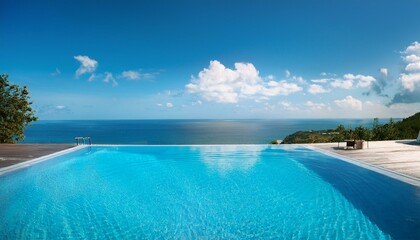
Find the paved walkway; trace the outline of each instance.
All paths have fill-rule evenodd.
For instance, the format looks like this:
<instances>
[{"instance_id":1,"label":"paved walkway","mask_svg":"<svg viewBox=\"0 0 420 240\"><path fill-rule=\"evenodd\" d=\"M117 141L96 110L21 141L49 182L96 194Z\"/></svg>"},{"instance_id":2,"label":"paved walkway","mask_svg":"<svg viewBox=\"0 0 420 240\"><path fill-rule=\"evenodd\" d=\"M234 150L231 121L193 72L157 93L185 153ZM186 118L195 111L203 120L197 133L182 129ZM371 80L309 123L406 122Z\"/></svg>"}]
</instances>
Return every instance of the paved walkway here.
<instances>
[{"instance_id":1,"label":"paved walkway","mask_svg":"<svg viewBox=\"0 0 420 240\"><path fill-rule=\"evenodd\" d=\"M74 144L0 144L0 168L6 167L12 165L22 162L50 154L67 149L71 148L75 146Z\"/></svg>"},{"instance_id":2,"label":"paved walkway","mask_svg":"<svg viewBox=\"0 0 420 240\"><path fill-rule=\"evenodd\" d=\"M364 144L364 149L351 150L353 149L346 150L344 149L345 143L340 143L340 149L337 143L335 143L303 144L306 145L316 147L325 150L369 164L414 177L420 180L420 144L414 140L398 140L396 141L379 141L369 142L369 148L367 148L367 143Z\"/></svg>"}]
</instances>

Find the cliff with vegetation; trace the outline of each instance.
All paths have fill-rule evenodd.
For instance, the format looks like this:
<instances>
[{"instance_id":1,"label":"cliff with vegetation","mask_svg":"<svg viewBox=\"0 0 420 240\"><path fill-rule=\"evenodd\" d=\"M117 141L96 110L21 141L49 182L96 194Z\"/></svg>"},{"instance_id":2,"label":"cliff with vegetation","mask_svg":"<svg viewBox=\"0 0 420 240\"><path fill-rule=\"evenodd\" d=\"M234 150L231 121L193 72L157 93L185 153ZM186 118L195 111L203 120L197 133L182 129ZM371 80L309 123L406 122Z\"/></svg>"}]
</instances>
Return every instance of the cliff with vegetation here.
<instances>
[{"instance_id":1,"label":"cliff with vegetation","mask_svg":"<svg viewBox=\"0 0 420 240\"><path fill-rule=\"evenodd\" d=\"M287 136L282 142L286 144L295 143L310 143L333 142L356 139L372 141L408 139L413 139L417 138L420 128L420 112L398 122L394 122L391 118L388 123L381 125L376 117L373 121L372 128L368 128L361 126L354 128L345 128L342 124L333 129L325 130L299 131Z\"/></svg>"}]
</instances>

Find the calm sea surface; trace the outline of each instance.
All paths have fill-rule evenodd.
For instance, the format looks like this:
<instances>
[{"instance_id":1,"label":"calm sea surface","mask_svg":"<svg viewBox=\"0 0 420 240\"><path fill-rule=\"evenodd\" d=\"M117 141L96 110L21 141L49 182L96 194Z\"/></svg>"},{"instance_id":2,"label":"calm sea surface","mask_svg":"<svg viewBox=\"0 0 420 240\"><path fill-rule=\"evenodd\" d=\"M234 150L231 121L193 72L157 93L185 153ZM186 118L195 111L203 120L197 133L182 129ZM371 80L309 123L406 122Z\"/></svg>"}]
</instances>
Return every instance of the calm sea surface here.
<instances>
[{"instance_id":1,"label":"calm sea surface","mask_svg":"<svg viewBox=\"0 0 420 240\"><path fill-rule=\"evenodd\" d=\"M372 127L373 119L278 119L276 120L63 120L59 121L45 120L39 121L28 127L25 132L26 137L24 143L73 143L76 136L88 136L92 138L93 143L100 144L160 144L164 145L169 144L265 144L275 139L283 139L288 135L300 130L318 130L334 128L340 124L353 127L361 126ZM382 123L389 121L386 119L382 119Z\"/></svg>"}]
</instances>

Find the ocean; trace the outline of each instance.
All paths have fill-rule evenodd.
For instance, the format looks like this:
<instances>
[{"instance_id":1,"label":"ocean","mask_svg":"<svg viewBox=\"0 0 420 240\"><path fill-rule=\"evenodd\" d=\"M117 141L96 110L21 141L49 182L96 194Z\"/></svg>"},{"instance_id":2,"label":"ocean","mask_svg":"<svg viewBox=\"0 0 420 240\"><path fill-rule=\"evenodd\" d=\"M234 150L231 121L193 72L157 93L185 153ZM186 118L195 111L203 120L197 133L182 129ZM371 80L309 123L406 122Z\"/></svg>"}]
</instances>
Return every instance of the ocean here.
<instances>
[{"instance_id":1,"label":"ocean","mask_svg":"<svg viewBox=\"0 0 420 240\"><path fill-rule=\"evenodd\" d=\"M271 119L269 120L61 120L57 121L53 120L40 120L27 127L25 131L25 140L21 143L73 143L75 137L91 137L93 144L153 144L164 145L177 144L181 145L194 144L266 144L276 139L283 139L288 135L300 130L315 130L332 129L342 124L346 127L356 127L361 125L367 127L371 127L374 119ZM381 118L380 122L384 123L389 120Z\"/></svg>"}]
</instances>

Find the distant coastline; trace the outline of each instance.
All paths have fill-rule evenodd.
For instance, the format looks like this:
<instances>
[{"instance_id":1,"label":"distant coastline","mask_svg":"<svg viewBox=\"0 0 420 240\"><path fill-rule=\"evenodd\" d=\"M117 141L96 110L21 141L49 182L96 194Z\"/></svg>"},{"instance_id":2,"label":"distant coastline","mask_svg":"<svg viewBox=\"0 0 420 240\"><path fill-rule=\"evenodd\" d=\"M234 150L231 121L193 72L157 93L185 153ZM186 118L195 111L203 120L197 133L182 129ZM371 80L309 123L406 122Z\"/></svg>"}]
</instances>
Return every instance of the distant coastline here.
<instances>
[{"instance_id":1,"label":"distant coastline","mask_svg":"<svg viewBox=\"0 0 420 240\"><path fill-rule=\"evenodd\" d=\"M388 122L382 123L380 121L376 122L372 119L370 126L346 126L342 124L332 128L321 130L299 130L285 137L282 143L287 144L310 143L325 143L342 141L346 139L372 140L377 141L388 140L411 139L415 139L417 136L420 129L420 112L403 119L389 119ZM274 139L271 143L275 144L277 143Z\"/></svg>"}]
</instances>

